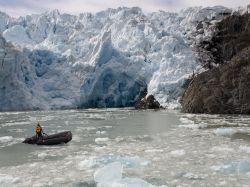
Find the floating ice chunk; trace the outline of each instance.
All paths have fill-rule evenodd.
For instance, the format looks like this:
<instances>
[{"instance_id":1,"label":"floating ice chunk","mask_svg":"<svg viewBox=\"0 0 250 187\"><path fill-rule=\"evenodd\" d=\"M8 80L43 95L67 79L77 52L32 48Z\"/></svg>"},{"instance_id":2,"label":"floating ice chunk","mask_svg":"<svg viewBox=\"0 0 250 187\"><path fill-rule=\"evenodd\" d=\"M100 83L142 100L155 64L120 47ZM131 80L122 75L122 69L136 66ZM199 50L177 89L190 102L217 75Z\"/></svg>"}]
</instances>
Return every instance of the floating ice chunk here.
<instances>
[{"instance_id":1,"label":"floating ice chunk","mask_svg":"<svg viewBox=\"0 0 250 187\"><path fill-rule=\"evenodd\" d=\"M95 131L96 129L96 127L79 127L75 130L79 132L84 131Z\"/></svg>"},{"instance_id":2,"label":"floating ice chunk","mask_svg":"<svg viewBox=\"0 0 250 187\"><path fill-rule=\"evenodd\" d=\"M115 162L119 162L123 164L124 167L131 168L143 167L148 165L149 163L150 162L144 159L140 158L137 156L130 157L130 156L113 155L104 155L104 156L97 158L97 162L103 164L107 164Z\"/></svg>"},{"instance_id":3,"label":"floating ice chunk","mask_svg":"<svg viewBox=\"0 0 250 187\"><path fill-rule=\"evenodd\" d=\"M230 166L232 165L216 165L209 167L213 170L218 171L226 170L232 167Z\"/></svg>"},{"instance_id":4,"label":"floating ice chunk","mask_svg":"<svg viewBox=\"0 0 250 187\"><path fill-rule=\"evenodd\" d=\"M81 140L81 137L77 135L74 135L73 137L73 141L78 142L82 141Z\"/></svg>"},{"instance_id":5,"label":"floating ice chunk","mask_svg":"<svg viewBox=\"0 0 250 187\"><path fill-rule=\"evenodd\" d=\"M65 182L65 179L62 177L57 177L52 180L56 183L60 183L58 184L63 183ZM44 187L44 184L43 185Z\"/></svg>"},{"instance_id":6,"label":"floating ice chunk","mask_svg":"<svg viewBox=\"0 0 250 187\"><path fill-rule=\"evenodd\" d=\"M37 158L44 159L49 155L47 153L43 152L41 154L40 152L37 156L39 157Z\"/></svg>"},{"instance_id":7,"label":"floating ice chunk","mask_svg":"<svg viewBox=\"0 0 250 187\"><path fill-rule=\"evenodd\" d=\"M10 175L0 174L0 185L3 186L13 186L14 184L19 182L20 180L20 178L11 176Z\"/></svg>"},{"instance_id":8,"label":"floating ice chunk","mask_svg":"<svg viewBox=\"0 0 250 187\"><path fill-rule=\"evenodd\" d=\"M8 122L3 124L2 123L2 127L6 127L15 126L21 125L20 126L29 124L26 122Z\"/></svg>"},{"instance_id":9,"label":"floating ice chunk","mask_svg":"<svg viewBox=\"0 0 250 187\"><path fill-rule=\"evenodd\" d=\"M198 128L203 129L201 128L205 128L209 125L206 123L202 122L198 124Z\"/></svg>"},{"instance_id":10,"label":"floating ice chunk","mask_svg":"<svg viewBox=\"0 0 250 187\"><path fill-rule=\"evenodd\" d=\"M0 137L0 143L5 143L9 142L13 140L13 137L11 136L2 136L4 137Z\"/></svg>"},{"instance_id":11,"label":"floating ice chunk","mask_svg":"<svg viewBox=\"0 0 250 187\"><path fill-rule=\"evenodd\" d=\"M107 147L105 146L101 145L103 146L97 146L93 149L97 152L101 152Z\"/></svg>"},{"instance_id":12,"label":"floating ice chunk","mask_svg":"<svg viewBox=\"0 0 250 187\"><path fill-rule=\"evenodd\" d=\"M95 133L100 135L101 134L105 134L107 132L105 131L98 131Z\"/></svg>"},{"instance_id":13,"label":"floating ice chunk","mask_svg":"<svg viewBox=\"0 0 250 187\"><path fill-rule=\"evenodd\" d=\"M147 149L149 150L145 150L145 152L150 153L161 153L165 151L162 149Z\"/></svg>"},{"instance_id":14,"label":"floating ice chunk","mask_svg":"<svg viewBox=\"0 0 250 187\"><path fill-rule=\"evenodd\" d=\"M193 129L198 129L199 127L199 125L194 123L195 122L187 118L182 117L179 119L181 123L180 126L181 127Z\"/></svg>"},{"instance_id":15,"label":"floating ice chunk","mask_svg":"<svg viewBox=\"0 0 250 187\"><path fill-rule=\"evenodd\" d=\"M241 160L230 161L220 165L217 165L210 167L211 169L219 172L228 173L246 173L250 172L250 160L245 159L241 159Z\"/></svg>"},{"instance_id":16,"label":"floating ice chunk","mask_svg":"<svg viewBox=\"0 0 250 187\"><path fill-rule=\"evenodd\" d=\"M32 187L43 187L44 185L45 184L41 182L37 182L33 184ZM51 183L51 182L50 181L50 183ZM53 184L53 183L52 182L52 184Z\"/></svg>"},{"instance_id":17,"label":"floating ice chunk","mask_svg":"<svg viewBox=\"0 0 250 187\"><path fill-rule=\"evenodd\" d=\"M90 168L96 165L96 163L95 159L91 158L92 159L86 159L82 161L79 162L78 167L80 170L85 170L86 168Z\"/></svg>"},{"instance_id":18,"label":"floating ice chunk","mask_svg":"<svg viewBox=\"0 0 250 187\"><path fill-rule=\"evenodd\" d=\"M171 155L177 157L185 155L185 150L181 149L179 150L175 150L170 152Z\"/></svg>"},{"instance_id":19,"label":"floating ice chunk","mask_svg":"<svg viewBox=\"0 0 250 187\"><path fill-rule=\"evenodd\" d=\"M191 180L200 180L206 178L206 176L205 175L197 174L190 173L186 173L186 174L182 176L184 177Z\"/></svg>"},{"instance_id":20,"label":"floating ice chunk","mask_svg":"<svg viewBox=\"0 0 250 187\"><path fill-rule=\"evenodd\" d=\"M97 143L101 143L109 141L109 138L105 137L106 138L96 138L95 141Z\"/></svg>"},{"instance_id":21,"label":"floating ice chunk","mask_svg":"<svg viewBox=\"0 0 250 187\"><path fill-rule=\"evenodd\" d=\"M118 181L122 179L122 177L123 167L121 163L117 162L113 162L113 163L107 165L102 168L98 169L94 174L94 178L95 182L102 183L108 183L112 181Z\"/></svg>"},{"instance_id":22,"label":"floating ice chunk","mask_svg":"<svg viewBox=\"0 0 250 187\"><path fill-rule=\"evenodd\" d=\"M214 133L219 136L231 136L237 132L237 130L230 128L219 128L215 130L214 129Z\"/></svg>"},{"instance_id":23,"label":"floating ice chunk","mask_svg":"<svg viewBox=\"0 0 250 187\"><path fill-rule=\"evenodd\" d=\"M108 118L108 116L104 116L103 114L87 114L84 116L88 119L91 119L104 120Z\"/></svg>"},{"instance_id":24,"label":"floating ice chunk","mask_svg":"<svg viewBox=\"0 0 250 187\"><path fill-rule=\"evenodd\" d=\"M147 182L142 179L138 178L125 178L123 179L117 183L116 182L117 186L126 187L154 187L153 185Z\"/></svg>"},{"instance_id":25,"label":"floating ice chunk","mask_svg":"<svg viewBox=\"0 0 250 187\"><path fill-rule=\"evenodd\" d=\"M194 124L194 121L191 120L187 118L181 117L179 120L182 122L180 123L189 124Z\"/></svg>"},{"instance_id":26,"label":"floating ice chunk","mask_svg":"<svg viewBox=\"0 0 250 187\"><path fill-rule=\"evenodd\" d=\"M157 187L147 182L142 179L138 178L125 178L119 181L110 182L106 183L97 184L97 187ZM167 187L165 186L158 186L161 187Z\"/></svg>"},{"instance_id":27,"label":"floating ice chunk","mask_svg":"<svg viewBox=\"0 0 250 187\"><path fill-rule=\"evenodd\" d=\"M94 179L96 183L97 181L97 187L157 187L147 182L142 179L136 178L122 178L123 168L122 164L118 162L114 162L110 164L109 164L98 170L94 173ZM165 186L160 186L163 187Z\"/></svg>"},{"instance_id":28,"label":"floating ice chunk","mask_svg":"<svg viewBox=\"0 0 250 187\"><path fill-rule=\"evenodd\" d=\"M37 163L31 163L27 166L31 168L38 167L39 164Z\"/></svg>"},{"instance_id":29,"label":"floating ice chunk","mask_svg":"<svg viewBox=\"0 0 250 187\"><path fill-rule=\"evenodd\" d=\"M216 146L212 147L211 151L212 149L212 151L225 152L233 152L234 150L234 149L227 146Z\"/></svg>"},{"instance_id":30,"label":"floating ice chunk","mask_svg":"<svg viewBox=\"0 0 250 187\"><path fill-rule=\"evenodd\" d=\"M250 160L241 160L237 162L236 160L236 171L239 172L244 172L242 173L246 172L250 172Z\"/></svg>"},{"instance_id":31,"label":"floating ice chunk","mask_svg":"<svg viewBox=\"0 0 250 187\"><path fill-rule=\"evenodd\" d=\"M200 127L196 124L187 124L185 125L180 125L179 127L190 129L191 129L195 130L199 128Z\"/></svg>"},{"instance_id":32,"label":"floating ice chunk","mask_svg":"<svg viewBox=\"0 0 250 187\"><path fill-rule=\"evenodd\" d=\"M242 153L243 152L250 153L250 147L248 146L240 146L239 149Z\"/></svg>"}]
</instances>

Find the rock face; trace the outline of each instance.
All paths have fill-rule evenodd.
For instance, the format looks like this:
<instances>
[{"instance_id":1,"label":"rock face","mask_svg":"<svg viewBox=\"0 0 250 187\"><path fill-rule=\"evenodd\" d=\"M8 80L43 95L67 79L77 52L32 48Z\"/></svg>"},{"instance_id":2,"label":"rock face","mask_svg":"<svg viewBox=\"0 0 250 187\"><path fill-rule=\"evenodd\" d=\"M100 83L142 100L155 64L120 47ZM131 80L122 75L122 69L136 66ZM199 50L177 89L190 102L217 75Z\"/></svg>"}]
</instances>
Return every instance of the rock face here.
<instances>
[{"instance_id":1,"label":"rock face","mask_svg":"<svg viewBox=\"0 0 250 187\"><path fill-rule=\"evenodd\" d=\"M250 114L250 14L246 14L242 15L235 15L229 16L218 24L218 31L213 37L211 42L207 44L207 48L217 64L222 64L217 67L202 73L193 78L181 100L182 108L182 112L197 113L209 113L213 114L217 113L228 114Z\"/></svg>"},{"instance_id":2,"label":"rock face","mask_svg":"<svg viewBox=\"0 0 250 187\"><path fill-rule=\"evenodd\" d=\"M141 92L139 97L138 101L135 106L136 109L158 109L162 108L162 107L158 101L157 101L153 95L148 95L147 97L147 89L145 89L145 90Z\"/></svg>"},{"instance_id":3,"label":"rock face","mask_svg":"<svg viewBox=\"0 0 250 187\"><path fill-rule=\"evenodd\" d=\"M221 64L229 62L233 56L237 55L243 49L249 46L250 42L249 12L248 14L238 15L234 15L235 13L233 15L229 16L225 19L217 24L215 33L212 38L208 40L204 40L200 42L199 47L203 49L203 52L206 52L208 56L210 56L209 60L210 60L209 64L211 65L213 63L217 64Z\"/></svg>"}]
</instances>

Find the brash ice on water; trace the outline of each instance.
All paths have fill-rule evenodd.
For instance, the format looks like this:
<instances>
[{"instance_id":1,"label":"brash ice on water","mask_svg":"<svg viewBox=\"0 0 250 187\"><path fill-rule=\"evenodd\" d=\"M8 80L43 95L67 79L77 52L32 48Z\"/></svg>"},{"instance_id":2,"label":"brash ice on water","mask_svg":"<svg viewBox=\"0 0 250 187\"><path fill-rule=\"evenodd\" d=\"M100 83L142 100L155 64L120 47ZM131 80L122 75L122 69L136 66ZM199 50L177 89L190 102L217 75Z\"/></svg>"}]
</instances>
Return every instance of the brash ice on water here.
<instances>
[{"instance_id":1,"label":"brash ice on water","mask_svg":"<svg viewBox=\"0 0 250 187\"><path fill-rule=\"evenodd\" d=\"M194 187L207 186L248 186L250 181L250 160L249 156L250 150L250 116L210 115L198 115L182 114L177 111L138 111L127 109L100 109L96 110L75 110L53 111L11 112L0 113L0 186L15 186L19 187L36 186L52 186L115 187L119 186L128 187L190 186ZM46 133L51 134L69 130L73 133L73 140L67 144L51 146L42 146L22 144L23 138L33 135L37 119L41 122Z\"/></svg>"}]
</instances>

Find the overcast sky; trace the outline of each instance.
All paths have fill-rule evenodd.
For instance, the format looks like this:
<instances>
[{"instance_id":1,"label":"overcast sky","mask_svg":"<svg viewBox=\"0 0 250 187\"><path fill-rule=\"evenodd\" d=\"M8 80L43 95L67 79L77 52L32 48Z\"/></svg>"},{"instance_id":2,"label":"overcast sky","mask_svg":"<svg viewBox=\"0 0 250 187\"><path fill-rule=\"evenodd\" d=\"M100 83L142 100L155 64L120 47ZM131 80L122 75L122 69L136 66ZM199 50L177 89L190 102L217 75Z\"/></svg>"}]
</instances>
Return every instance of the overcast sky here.
<instances>
[{"instance_id":1,"label":"overcast sky","mask_svg":"<svg viewBox=\"0 0 250 187\"><path fill-rule=\"evenodd\" d=\"M0 0L0 10L12 16L17 17L21 15L25 15L35 13L40 13L49 10L57 9L61 12L65 12L73 14L76 14L84 12L95 12L107 9L108 8L115 8L124 6L129 7L137 6L142 8L144 12L149 12L161 10L172 11L177 11L183 8L193 6L208 6L223 5L228 7L232 7L245 6L250 3L250 0Z\"/></svg>"}]
</instances>

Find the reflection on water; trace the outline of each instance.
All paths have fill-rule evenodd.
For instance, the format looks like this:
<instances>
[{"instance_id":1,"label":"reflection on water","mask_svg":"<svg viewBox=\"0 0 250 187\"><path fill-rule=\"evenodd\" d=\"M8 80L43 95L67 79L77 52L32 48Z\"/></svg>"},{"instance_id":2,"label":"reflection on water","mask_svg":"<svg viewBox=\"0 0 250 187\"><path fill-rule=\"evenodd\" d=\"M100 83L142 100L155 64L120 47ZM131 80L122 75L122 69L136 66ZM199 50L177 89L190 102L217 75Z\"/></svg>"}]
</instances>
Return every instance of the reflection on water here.
<instances>
[{"instance_id":1,"label":"reflection on water","mask_svg":"<svg viewBox=\"0 0 250 187\"><path fill-rule=\"evenodd\" d=\"M133 182L144 187L151 186L212 186L240 186L249 185L250 175L249 155L250 151L250 116L214 115L204 115L182 114L177 111L137 111L129 109L93 109L87 110L40 111L22 112L10 112L0 113L0 186L87 186L92 187L97 185L94 179L94 173L104 166L117 162L123 164L123 178L114 184L111 180L109 186L133 186ZM67 130L73 131L73 140L66 145L46 146L27 145L20 143L25 137L32 136L37 121L41 122L45 131L49 134Z\"/></svg>"}]
</instances>

